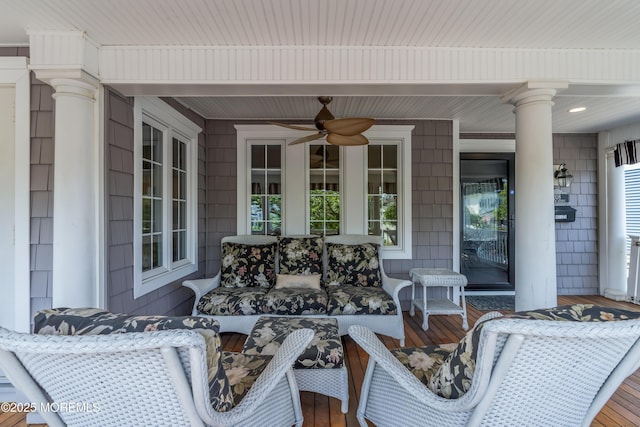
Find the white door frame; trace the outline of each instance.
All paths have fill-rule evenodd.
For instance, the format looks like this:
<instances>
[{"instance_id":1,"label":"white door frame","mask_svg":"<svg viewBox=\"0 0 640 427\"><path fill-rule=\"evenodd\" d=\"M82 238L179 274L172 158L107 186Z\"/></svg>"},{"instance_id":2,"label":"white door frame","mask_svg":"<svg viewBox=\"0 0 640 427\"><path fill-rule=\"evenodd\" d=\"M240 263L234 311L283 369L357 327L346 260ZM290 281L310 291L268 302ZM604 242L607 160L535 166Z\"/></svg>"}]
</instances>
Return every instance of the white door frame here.
<instances>
[{"instance_id":1,"label":"white door frame","mask_svg":"<svg viewBox=\"0 0 640 427\"><path fill-rule=\"evenodd\" d=\"M454 120L453 127L453 232L453 267L455 271L460 271L460 185L460 153L470 152L479 153L515 153L515 139L459 139L459 124L458 120ZM494 294L504 294L504 292L484 291L474 291L475 295L485 294L489 295ZM507 292L510 294L514 292Z\"/></svg>"},{"instance_id":2,"label":"white door frame","mask_svg":"<svg viewBox=\"0 0 640 427\"><path fill-rule=\"evenodd\" d=\"M14 272L14 280L10 283L0 283L0 294L4 285L12 287L7 294L13 295L13 324L2 325L14 330L25 332L30 332L31 305L30 300L30 74L26 57L0 57L0 85L7 86L15 88L15 145L14 180L15 184L14 199L15 214L14 233L14 253L15 257Z\"/></svg>"}]
</instances>

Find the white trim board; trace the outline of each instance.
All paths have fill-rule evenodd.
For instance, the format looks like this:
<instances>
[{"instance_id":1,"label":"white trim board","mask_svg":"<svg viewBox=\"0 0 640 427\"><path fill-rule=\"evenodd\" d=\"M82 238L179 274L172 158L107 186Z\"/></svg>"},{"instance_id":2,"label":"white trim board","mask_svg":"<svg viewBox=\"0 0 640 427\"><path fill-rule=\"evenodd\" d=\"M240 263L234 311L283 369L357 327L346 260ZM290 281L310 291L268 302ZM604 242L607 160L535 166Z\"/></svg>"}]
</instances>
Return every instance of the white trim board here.
<instances>
[{"instance_id":1,"label":"white trim board","mask_svg":"<svg viewBox=\"0 0 640 427\"><path fill-rule=\"evenodd\" d=\"M14 281L7 286L13 286L14 309L13 324L3 326L22 332L30 331L31 308L30 296L30 167L30 77L27 58L21 57L0 57L0 85L14 86L15 92L14 167L14 204L15 208L14 215L15 220L14 227L14 252L15 256L14 265Z\"/></svg>"}]
</instances>

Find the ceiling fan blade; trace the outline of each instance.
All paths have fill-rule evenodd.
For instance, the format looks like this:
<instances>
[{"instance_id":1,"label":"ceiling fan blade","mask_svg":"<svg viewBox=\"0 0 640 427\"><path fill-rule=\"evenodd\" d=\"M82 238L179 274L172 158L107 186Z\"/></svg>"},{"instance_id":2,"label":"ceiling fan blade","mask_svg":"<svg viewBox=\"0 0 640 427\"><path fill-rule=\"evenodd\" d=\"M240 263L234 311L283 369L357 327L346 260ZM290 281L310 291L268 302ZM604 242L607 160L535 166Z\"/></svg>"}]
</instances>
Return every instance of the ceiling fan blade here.
<instances>
[{"instance_id":1,"label":"ceiling fan blade","mask_svg":"<svg viewBox=\"0 0 640 427\"><path fill-rule=\"evenodd\" d=\"M360 134L348 136L335 133L329 133L326 138L328 143L338 146L350 146L367 145L369 142L367 138Z\"/></svg>"},{"instance_id":2,"label":"ceiling fan blade","mask_svg":"<svg viewBox=\"0 0 640 427\"><path fill-rule=\"evenodd\" d=\"M290 142L288 145L294 145L303 143L314 140L323 138L326 135L323 133L315 133L317 134L310 135L305 137L299 138Z\"/></svg>"},{"instance_id":3,"label":"ceiling fan blade","mask_svg":"<svg viewBox=\"0 0 640 427\"><path fill-rule=\"evenodd\" d=\"M309 127L297 125L289 124L274 122L267 122L267 123L287 128L296 130L309 131L316 131L318 130L314 127Z\"/></svg>"},{"instance_id":4,"label":"ceiling fan blade","mask_svg":"<svg viewBox=\"0 0 640 427\"><path fill-rule=\"evenodd\" d=\"M325 120L324 125L325 129L331 133L347 136L351 136L359 134L370 128L375 122L375 120L371 118L341 118L343 119Z\"/></svg>"}]
</instances>

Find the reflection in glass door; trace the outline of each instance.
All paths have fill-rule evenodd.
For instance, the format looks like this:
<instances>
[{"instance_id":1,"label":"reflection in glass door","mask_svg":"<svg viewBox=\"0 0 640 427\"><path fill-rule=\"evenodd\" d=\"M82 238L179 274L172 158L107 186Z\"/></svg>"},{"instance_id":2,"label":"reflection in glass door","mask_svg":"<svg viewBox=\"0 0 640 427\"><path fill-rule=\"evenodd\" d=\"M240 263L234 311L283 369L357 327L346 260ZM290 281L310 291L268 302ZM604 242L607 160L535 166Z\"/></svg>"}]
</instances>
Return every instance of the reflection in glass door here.
<instances>
[{"instance_id":1,"label":"reflection in glass door","mask_svg":"<svg viewBox=\"0 0 640 427\"><path fill-rule=\"evenodd\" d=\"M514 211L513 172L514 154L461 154L460 169L461 181L461 271L468 279L467 290L489 290L493 291L514 289L514 258L514 250L513 215Z\"/></svg>"}]
</instances>

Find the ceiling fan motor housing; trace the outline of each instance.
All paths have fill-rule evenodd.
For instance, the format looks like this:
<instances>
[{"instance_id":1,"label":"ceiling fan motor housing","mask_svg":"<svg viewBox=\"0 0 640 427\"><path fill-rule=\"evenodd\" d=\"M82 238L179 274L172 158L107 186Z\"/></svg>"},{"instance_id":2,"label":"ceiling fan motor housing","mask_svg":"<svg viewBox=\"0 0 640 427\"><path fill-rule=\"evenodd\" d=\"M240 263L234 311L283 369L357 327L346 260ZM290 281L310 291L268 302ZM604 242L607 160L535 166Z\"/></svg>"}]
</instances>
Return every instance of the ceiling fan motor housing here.
<instances>
[{"instance_id":1,"label":"ceiling fan motor housing","mask_svg":"<svg viewBox=\"0 0 640 427\"><path fill-rule=\"evenodd\" d=\"M315 125L318 130L323 131L325 130L324 123L325 121L330 120L334 120L335 118L325 105L324 105L318 114L315 116L314 121Z\"/></svg>"}]
</instances>

